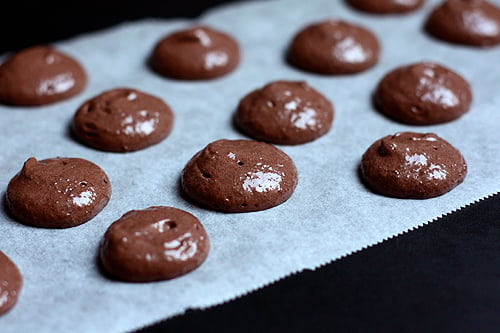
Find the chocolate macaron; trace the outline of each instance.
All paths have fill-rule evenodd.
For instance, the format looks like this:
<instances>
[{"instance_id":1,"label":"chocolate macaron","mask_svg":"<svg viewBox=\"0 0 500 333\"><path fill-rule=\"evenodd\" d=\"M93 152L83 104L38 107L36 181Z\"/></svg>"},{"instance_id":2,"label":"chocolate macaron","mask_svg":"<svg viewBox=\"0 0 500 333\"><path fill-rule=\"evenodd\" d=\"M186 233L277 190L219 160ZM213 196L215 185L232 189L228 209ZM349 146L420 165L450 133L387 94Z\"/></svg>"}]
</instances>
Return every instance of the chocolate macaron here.
<instances>
[{"instance_id":1,"label":"chocolate macaron","mask_svg":"<svg viewBox=\"0 0 500 333\"><path fill-rule=\"evenodd\" d=\"M104 92L83 103L76 112L73 119L73 130L80 141L87 145L100 150L116 152L127 152L143 149L158 143L165 139L172 130L174 119L173 111L164 101L159 98L135 89L125 88L119 88Z\"/></svg>"},{"instance_id":2,"label":"chocolate macaron","mask_svg":"<svg viewBox=\"0 0 500 333\"><path fill-rule=\"evenodd\" d=\"M329 20L309 25L298 32L294 37L289 48L287 56L290 63L300 69L310 72L327 75L346 74L351 74L361 72L373 66L378 62L380 51L380 45L378 39L372 32L365 28L342 20Z\"/></svg>"},{"instance_id":3,"label":"chocolate macaron","mask_svg":"<svg viewBox=\"0 0 500 333\"><path fill-rule=\"evenodd\" d=\"M275 81L253 91L241 99L235 117L235 123L240 130L255 139L277 144L290 145L300 144L312 141L326 134L330 129L333 121L334 111L332 103L325 97L305 82L285 81Z\"/></svg>"},{"instance_id":4,"label":"chocolate macaron","mask_svg":"<svg viewBox=\"0 0 500 333\"><path fill-rule=\"evenodd\" d=\"M18 268L14 262L4 253L0 250L0 316L4 314L12 308L14 307L17 302L23 283L23 279L21 274Z\"/></svg>"},{"instance_id":5,"label":"chocolate macaron","mask_svg":"<svg viewBox=\"0 0 500 333\"><path fill-rule=\"evenodd\" d=\"M65 228L77 226L88 221L98 214L109 201L111 194L111 185L108 177L102 169L92 162L78 158L61 158L60 157L38 161L34 158L28 159L20 172L13 177L8 186L6 194L6 199L10 212L15 219L30 225L47 228Z\"/></svg>"},{"instance_id":6,"label":"chocolate macaron","mask_svg":"<svg viewBox=\"0 0 500 333\"><path fill-rule=\"evenodd\" d=\"M81 92L87 84L87 76L84 69L78 61L71 57L49 46L36 46L19 51L6 60L0 67L0 102L8 105L25 106L36 106L49 104L67 99Z\"/></svg>"},{"instance_id":7,"label":"chocolate macaron","mask_svg":"<svg viewBox=\"0 0 500 333\"><path fill-rule=\"evenodd\" d=\"M377 108L383 113L391 118L403 123L415 125L429 125L447 122L457 119L469 110L472 100L472 94L470 86L464 78L450 69L433 62L420 62L396 68L384 76L377 86L374 97Z\"/></svg>"},{"instance_id":8,"label":"chocolate macaron","mask_svg":"<svg viewBox=\"0 0 500 333\"><path fill-rule=\"evenodd\" d=\"M436 197L448 192L464 181L467 171L467 165L461 153L445 140L432 133L425 134L409 132L403 132L387 136L373 143L362 156L361 165L361 175L366 184L376 192L389 197L421 199Z\"/></svg>"},{"instance_id":9,"label":"chocolate macaron","mask_svg":"<svg viewBox=\"0 0 500 333\"><path fill-rule=\"evenodd\" d=\"M181 176L182 190L195 202L210 209L226 212L247 212L264 210L281 204L290 198L296 188L298 181L297 169L291 158L281 150L267 143L248 140L219 140L209 144L192 158L185 167Z\"/></svg>"},{"instance_id":10,"label":"chocolate macaron","mask_svg":"<svg viewBox=\"0 0 500 333\"><path fill-rule=\"evenodd\" d=\"M210 247L209 238L203 226L197 218L188 212L171 207L157 206L141 210L134 210L127 213L109 226L100 245L99 256L102 267L110 276L121 280L135 282L146 282L170 279L183 275L197 268L204 262L208 255Z\"/></svg>"},{"instance_id":11,"label":"chocolate macaron","mask_svg":"<svg viewBox=\"0 0 500 333\"><path fill-rule=\"evenodd\" d=\"M500 43L500 8L485 0L446 0L434 8L428 17L425 26L426 30L432 35L437 38L448 42L473 46L484 47L488 47L496 45Z\"/></svg>"},{"instance_id":12,"label":"chocolate macaron","mask_svg":"<svg viewBox=\"0 0 500 333\"><path fill-rule=\"evenodd\" d=\"M235 69L238 65L240 61L240 51L238 43L233 37L226 33L211 28L207 26L197 26L184 30L176 31L161 39L155 46L151 56L150 63L153 70L165 77L184 80L204 80L217 78L227 74Z\"/></svg>"},{"instance_id":13,"label":"chocolate macaron","mask_svg":"<svg viewBox=\"0 0 500 333\"><path fill-rule=\"evenodd\" d=\"M416 10L421 7L425 2L425 0L359 0L346 0L346 2L354 8L361 11L374 14L399 14L408 13Z\"/></svg>"}]
</instances>

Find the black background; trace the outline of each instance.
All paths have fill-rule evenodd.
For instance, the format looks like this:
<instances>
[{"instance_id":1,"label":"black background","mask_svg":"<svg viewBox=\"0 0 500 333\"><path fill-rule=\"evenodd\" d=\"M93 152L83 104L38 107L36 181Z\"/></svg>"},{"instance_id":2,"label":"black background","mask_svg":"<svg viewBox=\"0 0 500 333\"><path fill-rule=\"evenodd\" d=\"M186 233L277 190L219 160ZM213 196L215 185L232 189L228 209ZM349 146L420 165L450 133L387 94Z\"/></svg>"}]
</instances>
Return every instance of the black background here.
<instances>
[{"instance_id":1,"label":"black background","mask_svg":"<svg viewBox=\"0 0 500 333\"><path fill-rule=\"evenodd\" d=\"M120 1L112 0L87 0L65 1L59 0L55 1L45 0L7 0L9 5L1 8L0 29L1 39L0 52L13 51L36 44L48 43L72 37L85 32L89 32L112 26L118 23L146 18L195 18L205 10L225 3L244 2L240 0L182 0L178 1L158 0L124 0Z\"/></svg>"},{"instance_id":2,"label":"black background","mask_svg":"<svg viewBox=\"0 0 500 333\"><path fill-rule=\"evenodd\" d=\"M201 329L211 332L435 332L500 332L500 221L499 211L500 195L489 199L416 230L334 262L315 271L305 271L231 302L205 310L191 310L185 314L144 329L141 333L162 332L191 332Z\"/></svg>"},{"instance_id":3,"label":"black background","mask_svg":"<svg viewBox=\"0 0 500 333\"><path fill-rule=\"evenodd\" d=\"M142 332L191 332L196 330L224 332L296 331L355 332L500 332L500 195L497 195L416 230L334 262L315 271L304 271L228 303L205 310L191 309L185 314L146 328ZM49 2L20 0L2 8L0 53L15 51L28 46L53 42L112 26L118 23L145 18L196 17L206 9L222 3L235 1L153 1L149 0L133 1L61 1ZM498 159L498 153L489 157Z\"/></svg>"}]
</instances>

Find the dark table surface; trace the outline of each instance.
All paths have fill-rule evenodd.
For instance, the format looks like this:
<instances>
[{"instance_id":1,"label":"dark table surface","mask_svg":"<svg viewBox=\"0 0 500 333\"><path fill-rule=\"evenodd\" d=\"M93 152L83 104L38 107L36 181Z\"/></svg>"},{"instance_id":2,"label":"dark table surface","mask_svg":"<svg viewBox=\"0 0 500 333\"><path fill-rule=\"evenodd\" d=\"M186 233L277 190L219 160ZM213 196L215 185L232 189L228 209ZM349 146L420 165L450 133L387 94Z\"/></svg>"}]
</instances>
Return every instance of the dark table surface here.
<instances>
[{"instance_id":1,"label":"dark table surface","mask_svg":"<svg viewBox=\"0 0 500 333\"><path fill-rule=\"evenodd\" d=\"M185 314L145 328L140 332L191 331L199 330L237 332L275 331L406 332L500 332L500 195L497 194L446 216L423 227L331 263L315 271L305 270L231 302L204 310L192 309ZM8 13L4 8L0 28L1 33L0 54L33 45L53 42L112 26L118 23L150 17L163 18L179 17L194 18L205 10L218 4L237 1L200 1L186 0L181 2L144 0L140 1L100 1L94 0L49 2L20 0L11 4Z\"/></svg>"}]
</instances>

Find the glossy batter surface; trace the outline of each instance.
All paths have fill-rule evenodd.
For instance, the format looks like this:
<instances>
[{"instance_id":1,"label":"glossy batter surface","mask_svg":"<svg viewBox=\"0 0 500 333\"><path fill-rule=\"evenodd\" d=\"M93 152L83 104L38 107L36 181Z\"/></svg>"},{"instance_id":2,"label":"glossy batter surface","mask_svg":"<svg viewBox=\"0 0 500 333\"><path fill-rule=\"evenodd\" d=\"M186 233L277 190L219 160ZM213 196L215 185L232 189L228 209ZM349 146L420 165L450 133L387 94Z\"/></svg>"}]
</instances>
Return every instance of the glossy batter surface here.
<instances>
[{"instance_id":1,"label":"glossy batter surface","mask_svg":"<svg viewBox=\"0 0 500 333\"><path fill-rule=\"evenodd\" d=\"M457 119L469 110L472 100L472 94L470 86L464 78L450 69L438 64L429 62L422 62L396 68L385 75L378 85L375 94L375 101L379 110L391 118L404 123L416 125L427 125L443 123Z\"/></svg>"},{"instance_id":2,"label":"glossy batter surface","mask_svg":"<svg viewBox=\"0 0 500 333\"><path fill-rule=\"evenodd\" d=\"M452 43L463 44L473 46L488 47L500 44L500 9L488 1L484 0L446 0L435 8L428 17L425 26L427 31L432 35L438 38Z\"/></svg>"},{"instance_id":3,"label":"glossy batter surface","mask_svg":"<svg viewBox=\"0 0 500 333\"><path fill-rule=\"evenodd\" d=\"M14 218L24 223L39 227L52 228L65 228L77 226L90 220L105 207L111 197L111 185L108 177L102 169L90 161L78 158L55 158L38 161L34 158L30 158L25 162L21 171L13 177L8 186L6 196L9 209Z\"/></svg>"},{"instance_id":4,"label":"glossy batter surface","mask_svg":"<svg viewBox=\"0 0 500 333\"><path fill-rule=\"evenodd\" d=\"M0 316L4 314L12 308L17 302L23 283L23 279L21 274L17 266L12 262L10 258L1 251L0 252Z\"/></svg>"},{"instance_id":5,"label":"glossy batter surface","mask_svg":"<svg viewBox=\"0 0 500 333\"><path fill-rule=\"evenodd\" d=\"M422 6L425 2L425 0L347 0L348 4L357 9L363 11L376 14L395 14L406 13L414 11Z\"/></svg>"},{"instance_id":6,"label":"glossy batter surface","mask_svg":"<svg viewBox=\"0 0 500 333\"><path fill-rule=\"evenodd\" d=\"M94 148L106 151L121 152L135 151L149 147L160 142L168 136L173 127L174 117L172 110L164 101L157 97L131 88L119 88L104 92L89 100L79 107L73 119L73 129L80 141Z\"/></svg>"},{"instance_id":7,"label":"glossy batter surface","mask_svg":"<svg viewBox=\"0 0 500 333\"><path fill-rule=\"evenodd\" d=\"M246 212L263 210L279 205L290 198L298 182L297 170L291 158L279 149L267 143L247 140L220 140L211 143L193 157L184 168L181 178L182 189L194 201L210 209L227 212Z\"/></svg>"},{"instance_id":8,"label":"glossy batter surface","mask_svg":"<svg viewBox=\"0 0 500 333\"><path fill-rule=\"evenodd\" d=\"M208 236L204 228L198 219L188 212L171 207L156 206L141 210L134 210L125 214L119 219L111 224L105 234L100 247L100 262L107 273L116 278L127 281L138 282L146 282L170 279L183 275L199 267L208 256L210 245Z\"/></svg>"},{"instance_id":9,"label":"glossy batter surface","mask_svg":"<svg viewBox=\"0 0 500 333\"><path fill-rule=\"evenodd\" d=\"M374 191L390 197L424 199L439 196L451 190L464 181L467 171L467 166L462 154L445 140L432 133L425 134L410 132L402 132L387 136L373 143L364 154L361 161L361 172L363 179Z\"/></svg>"},{"instance_id":10,"label":"glossy batter surface","mask_svg":"<svg viewBox=\"0 0 500 333\"><path fill-rule=\"evenodd\" d=\"M292 145L304 143L312 141L327 133L330 129L333 121L334 111L332 103L325 97L305 82L287 81L274 81L259 89L253 91L247 95L240 101L235 117L235 123L241 130L255 139L277 144Z\"/></svg>"},{"instance_id":11,"label":"glossy batter surface","mask_svg":"<svg viewBox=\"0 0 500 333\"><path fill-rule=\"evenodd\" d=\"M291 43L288 53L288 58L291 64L303 70L320 74L332 75L339 74L351 74L361 72L375 65L378 61L380 50L380 45L376 36L370 31L360 26L341 20L328 20L309 25L298 32L294 37Z\"/></svg>"},{"instance_id":12,"label":"glossy batter surface","mask_svg":"<svg viewBox=\"0 0 500 333\"><path fill-rule=\"evenodd\" d=\"M197 26L189 29L177 31L166 36L157 43L153 51L151 58L151 65L154 70L161 75L166 77L184 80L196 80L213 79L227 74L235 69L238 65L240 61L240 52L238 43L233 37L226 33L211 28L206 26Z\"/></svg>"},{"instance_id":13,"label":"glossy batter surface","mask_svg":"<svg viewBox=\"0 0 500 333\"><path fill-rule=\"evenodd\" d=\"M87 76L84 69L78 61L71 57L49 46L35 46L19 51L4 62L0 67L0 102L5 104L21 106L33 106L49 104L67 99L79 93L85 88L87 81Z\"/></svg>"}]
</instances>

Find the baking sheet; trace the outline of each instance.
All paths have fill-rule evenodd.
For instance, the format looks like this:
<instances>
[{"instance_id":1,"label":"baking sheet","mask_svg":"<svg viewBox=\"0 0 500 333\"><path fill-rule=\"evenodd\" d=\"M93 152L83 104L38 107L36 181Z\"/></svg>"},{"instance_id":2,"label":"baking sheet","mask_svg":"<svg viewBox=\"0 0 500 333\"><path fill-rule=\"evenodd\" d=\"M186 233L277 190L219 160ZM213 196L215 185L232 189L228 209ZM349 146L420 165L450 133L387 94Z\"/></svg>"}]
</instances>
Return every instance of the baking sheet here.
<instances>
[{"instance_id":1,"label":"baking sheet","mask_svg":"<svg viewBox=\"0 0 500 333\"><path fill-rule=\"evenodd\" d=\"M80 60L89 74L89 84L83 93L67 101L38 108L0 107L0 139L2 143L0 187L2 197L9 181L30 155L40 159L60 156L86 158L101 166L109 176L114 190L110 202L96 218L81 226L60 230L39 229L14 222L2 208L0 215L0 248L18 265L24 276L24 286L17 306L0 318L1 332L48 332L61 331L84 332L119 332L131 330L183 312L188 308L209 306L229 300L297 271L311 269L404 232L500 190L499 77L500 48L480 49L447 44L430 38L421 30L424 19L436 1L429 1L423 9L411 15L377 17L356 12L340 1L318 0L274 0L265 2L251 1L216 9L196 20L141 20L54 44L58 48ZM299 172L299 184L292 198L283 205L265 211L241 214L226 214L209 211L190 204L179 194L179 174L191 156L210 142L222 138L246 138L232 127L231 118L240 98L252 90L276 79L305 80L331 100L336 110L333 128L327 135L314 142L299 146L278 146L294 159ZM153 205L169 205L190 211L202 221L211 239L212 249L207 260L198 270L174 280L144 284L134 284L108 280L97 270L96 259L98 245L107 227L130 209L142 209ZM360 183L357 172L360 158L369 145L382 136L405 130L436 133L457 147L467 160L469 172L463 184L441 197L425 200L406 200L387 198L370 192ZM176 121L171 135L160 144L145 150L126 154L99 152L75 142L69 134L69 124L76 109L85 100L103 91L116 87L133 87L163 98L175 111ZM398 124L373 111L370 96L379 79L395 66L423 60L437 61L457 71L472 84L474 99L470 112L458 120L447 124L419 127ZM288 66L283 56L290 39L304 25L328 18L341 18L370 28L380 39L382 47L381 61L372 69L357 75L329 77L305 73ZM215 81L185 82L162 78L147 69L146 61L153 46L164 34L201 22L231 33L241 43L243 61L234 73Z\"/></svg>"}]
</instances>

